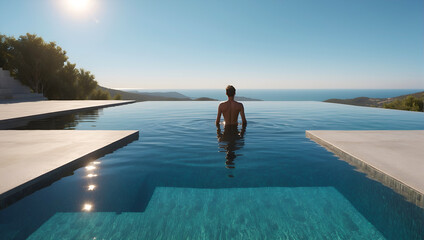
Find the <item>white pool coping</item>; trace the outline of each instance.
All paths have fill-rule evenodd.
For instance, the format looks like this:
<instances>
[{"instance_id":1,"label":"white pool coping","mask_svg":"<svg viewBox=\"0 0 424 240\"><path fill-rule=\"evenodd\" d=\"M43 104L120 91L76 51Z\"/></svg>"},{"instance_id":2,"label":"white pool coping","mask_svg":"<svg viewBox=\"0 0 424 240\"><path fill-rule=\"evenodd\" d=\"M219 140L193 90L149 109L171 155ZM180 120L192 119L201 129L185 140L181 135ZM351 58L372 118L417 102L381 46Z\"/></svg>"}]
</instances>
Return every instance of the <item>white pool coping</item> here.
<instances>
[{"instance_id":1,"label":"white pool coping","mask_svg":"<svg viewBox=\"0 0 424 240\"><path fill-rule=\"evenodd\" d=\"M306 136L334 153L340 158L348 162L356 167L361 171L366 173L369 177L381 182L385 185L390 187L399 193L407 197L407 199L422 207L424 206L424 130L396 130L374 131L348 131L319 130L315 131L306 131Z\"/></svg>"},{"instance_id":2,"label":"white pool coping","mask_svg":"<svg viewBox=\"0 0 424 240\"><path fill-rule=\"evenodd\" d=\"M0 133L0 208L5 206L34 191L42 185L60 178L67 172L72 171L81 166L121 147L137 139L139 135L139 131L129 130L124 131L104 130L92 130L88 131L82 130L2 130Z\"/></svg>"},{"instance_id":3,"label":"white pool coping","mask_svg":"<svg viewBox=\"0 0 424 240\"><path fill-rule=\"evenodd\" d=\"M21 102L17 103L0 103L0 129L8 129L25 125L30 121L66 114L72 113L84 110L89 110L132 103L136 102L133 100L49 100L47 101Z\"/></svg>"}]
</instances>

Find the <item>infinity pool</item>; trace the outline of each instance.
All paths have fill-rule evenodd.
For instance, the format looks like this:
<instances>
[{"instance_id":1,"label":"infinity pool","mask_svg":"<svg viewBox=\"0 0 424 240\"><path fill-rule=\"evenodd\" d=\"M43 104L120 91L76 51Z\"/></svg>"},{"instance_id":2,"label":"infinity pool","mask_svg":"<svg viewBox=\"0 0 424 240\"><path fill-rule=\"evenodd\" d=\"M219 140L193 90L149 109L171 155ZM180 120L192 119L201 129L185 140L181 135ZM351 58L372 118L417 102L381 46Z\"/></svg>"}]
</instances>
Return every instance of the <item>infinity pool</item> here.
<instances>
[{"instance_id":1,"label":"infinity pool","mask_svg":"<svg viewBox=\"0 0 424 240\"><path fill-rule=\"evenodd\" d=\"M24 129L140 130L139 140L90 163L88 168L84 167L0 211L0 239L226 239L424 239L424 210L407 201L388 187L368 178L364 174L305 137L305 130L402 130L415 129L424 130L424 113L349 106L317 102L244 102L248 124L247 129L217 129L214 124L218 102L144 102L33 122Z\"/></svg>"}]
</instances>

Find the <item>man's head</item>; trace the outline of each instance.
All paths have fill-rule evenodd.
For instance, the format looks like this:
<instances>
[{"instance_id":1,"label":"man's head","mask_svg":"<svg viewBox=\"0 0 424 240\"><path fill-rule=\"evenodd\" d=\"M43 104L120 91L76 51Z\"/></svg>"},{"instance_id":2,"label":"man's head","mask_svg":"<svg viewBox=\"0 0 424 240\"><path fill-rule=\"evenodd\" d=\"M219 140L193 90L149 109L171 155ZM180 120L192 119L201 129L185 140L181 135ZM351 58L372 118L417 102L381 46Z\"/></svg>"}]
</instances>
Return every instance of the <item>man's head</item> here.
<instances>
[{"instance_id":1,"label":"man's head","mask_svg":"<svg viewBox=\"0 0 424 240\"><path fill-rule=\"evenodd\" d=\"M234 97L236 92L236 90L232 85L228 85L226 88L226 95L229 97Z\"/></svg>"}]
</instances>

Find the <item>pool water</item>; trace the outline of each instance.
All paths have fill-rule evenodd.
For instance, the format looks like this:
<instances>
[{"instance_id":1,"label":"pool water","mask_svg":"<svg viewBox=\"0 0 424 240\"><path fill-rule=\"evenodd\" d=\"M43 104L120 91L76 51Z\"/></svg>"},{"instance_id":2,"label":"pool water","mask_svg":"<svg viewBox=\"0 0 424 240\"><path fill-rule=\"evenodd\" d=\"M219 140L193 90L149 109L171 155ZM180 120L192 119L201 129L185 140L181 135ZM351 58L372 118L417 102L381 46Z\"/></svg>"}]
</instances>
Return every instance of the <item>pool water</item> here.
<instances>
[{"instance_id":1,"label":"pool water","mask_svg":"<svg viewBox=\"0 0 424 240\"><path fill-rule=\"evenodd\" d=\"M0 211L0 239L286 239L424 239L424 210L407 201L391 189L367 177L314 142L305 137L305 130L424 130L424 113L360 107L316 102L244 102L248 126L244 129L215 128L214 121L216 116L217 102L144 102L33 122L24 129L140 130L140 139L89 164L95 168L82 168Z\"/></svg>"}]
</instances>

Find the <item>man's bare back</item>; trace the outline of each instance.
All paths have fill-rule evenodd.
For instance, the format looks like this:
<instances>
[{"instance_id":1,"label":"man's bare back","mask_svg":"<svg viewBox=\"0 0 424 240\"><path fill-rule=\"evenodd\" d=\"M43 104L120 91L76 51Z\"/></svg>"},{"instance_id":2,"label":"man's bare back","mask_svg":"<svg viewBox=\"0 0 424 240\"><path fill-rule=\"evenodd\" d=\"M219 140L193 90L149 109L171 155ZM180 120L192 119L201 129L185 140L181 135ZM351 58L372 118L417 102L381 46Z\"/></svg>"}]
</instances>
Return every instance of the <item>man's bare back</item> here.
<instances>
[{"instance_id":1,"label":"man's bare back","mask_svg":"<svg viewBox=\"0 0 424 240\"><path fill-rule=\"evenodd\" d=\"M240 114L241 116L243 125L246 125L247 123L245 116L243 104L238 102L234 100L235 90L235 88L231 86L227 86L227 92L228 100L225 102L220 103L219 107L218 108L218 113L216 121L217 126L219 124L221 117L221 113L224 117L224 120L226 125L237 125L238 123L238 115ZM228 89L231 88L230 91Z\"/></svg>"}]
</instances>

